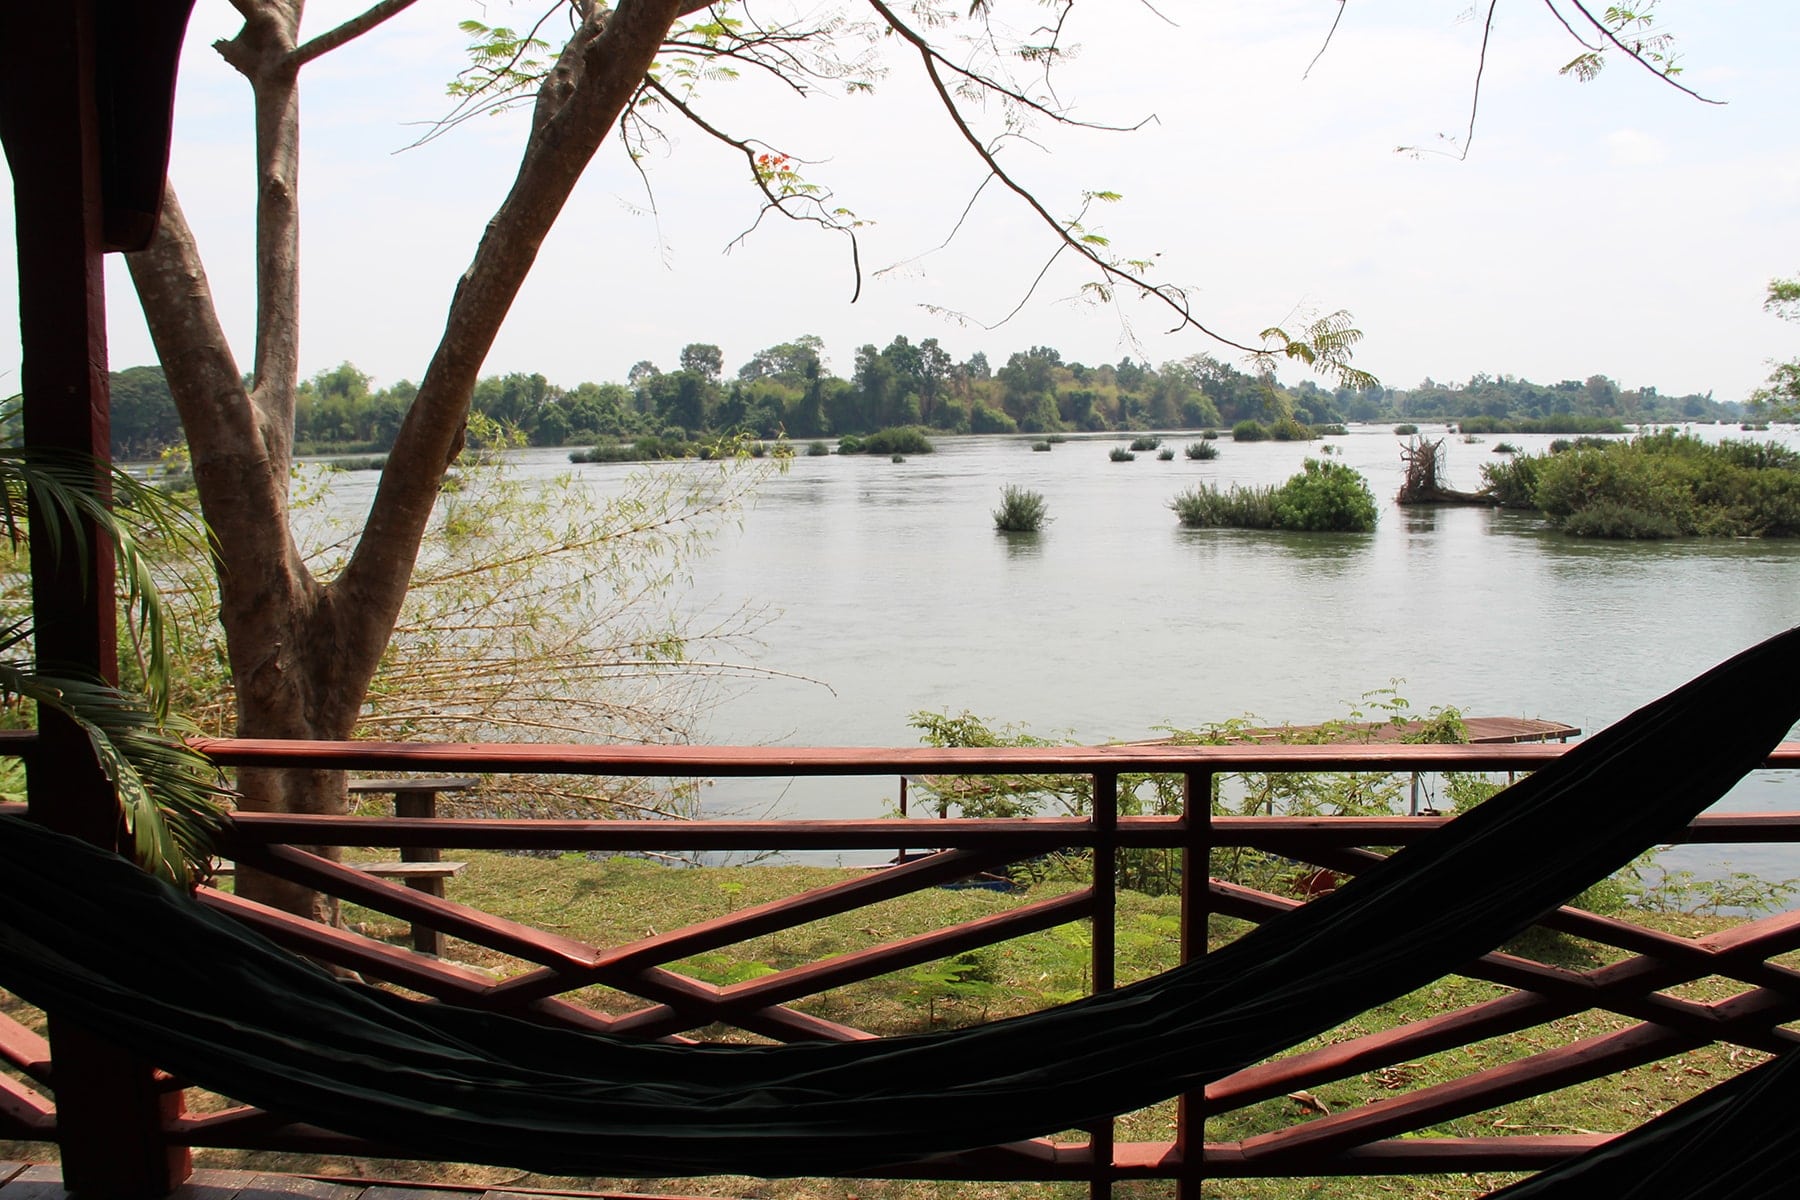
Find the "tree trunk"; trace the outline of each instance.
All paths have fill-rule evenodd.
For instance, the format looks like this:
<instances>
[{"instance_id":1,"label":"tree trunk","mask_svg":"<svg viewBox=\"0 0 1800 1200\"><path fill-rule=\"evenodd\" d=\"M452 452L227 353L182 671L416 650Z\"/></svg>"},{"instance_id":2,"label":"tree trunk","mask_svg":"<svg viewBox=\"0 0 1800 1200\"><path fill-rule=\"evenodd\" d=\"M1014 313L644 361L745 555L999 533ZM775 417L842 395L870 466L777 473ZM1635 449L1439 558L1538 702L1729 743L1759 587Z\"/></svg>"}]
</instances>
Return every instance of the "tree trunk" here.
<instances>
[{"instance_id":1,"label":"tree trunk","mask_svg":"<svg viewBox=\"0 0 1800 1200\"><path fill-rule=\"evenodd\" d=\"M544 240L584 169L642 83L670 28L692 0L623 0L609 12L597 4L577 6L583 17L542 86L514 187L488 227L451 301L445 333L403 422L358 545L340 578L323 583L311 576L292 537L288 505L295 394L298 386L299 134L298 76L302 65L406 7L389 2L310 43L298 43L301 0L241 0L246 22L237 36L214 47L251 85L256 105L257 203L257 308L254 383L247 388L222 332L195 239L170 188L164 222L151 246L127 261L189 440L202 508L216 538L221 610L235 690L240 737L348 739L404 601L418 549L446 470L458 455L478 371ZM242 807L254 811L340 813L346 810L345 773L262 769L241 771ZM303 915L325 915L325 906L307 889L246 872L239 892Z\"/></svg>"}]
</instances>

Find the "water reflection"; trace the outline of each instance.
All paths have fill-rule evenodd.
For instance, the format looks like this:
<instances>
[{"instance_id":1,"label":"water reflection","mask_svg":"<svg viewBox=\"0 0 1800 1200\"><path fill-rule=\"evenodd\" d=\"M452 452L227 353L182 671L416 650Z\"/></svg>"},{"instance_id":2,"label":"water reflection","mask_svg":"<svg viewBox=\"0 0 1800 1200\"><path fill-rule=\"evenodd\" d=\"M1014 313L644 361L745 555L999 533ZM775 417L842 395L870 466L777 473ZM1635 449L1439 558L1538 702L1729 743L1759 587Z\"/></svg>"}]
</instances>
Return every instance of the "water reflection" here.
<instances>
[{"instance_id":1,"label":"water reflection","mask_svg":"<svg viewBox=\"0 0 1800 1200\"><path fill-rule=\"evenodd\" d=\"M1008 561L1041 560L1044 556L1043 534L1034 532L1013 532L997 531L996 536L1004 545Z\"/></svg>"}]
</instances>

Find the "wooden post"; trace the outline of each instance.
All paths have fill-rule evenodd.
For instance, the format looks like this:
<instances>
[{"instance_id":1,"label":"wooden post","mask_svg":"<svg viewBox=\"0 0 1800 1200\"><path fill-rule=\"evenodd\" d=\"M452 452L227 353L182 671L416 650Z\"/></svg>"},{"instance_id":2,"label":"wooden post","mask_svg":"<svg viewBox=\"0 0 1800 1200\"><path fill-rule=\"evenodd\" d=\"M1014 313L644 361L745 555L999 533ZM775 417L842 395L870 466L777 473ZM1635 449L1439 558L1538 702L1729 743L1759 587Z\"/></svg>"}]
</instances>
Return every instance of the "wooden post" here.
<instances>
[{"instance_id":1,"label":"wooden post","mask_svg":"<svg viewBox=\"0 0 1800 1200\"><path fill-rule=\"evenodd\" d=\"M59 3L15 6L4 62L0 64L0 127L14 181L20 295L24 437L29 446L108 458L109 426L103 255L108 243L103 165L101 22L117 10L103 0L65 0ZM97 1200L164 1195L191 1173L189 1154L162 1136L163 1119L180 1114L181 1092L163 1085L146 1064L121 1054L90 1031L71 1025L53 1012L49 1018L64 1185ZM80 531L64 528L60 554L44 534L48 516L34 507L30 515L36 657L40 668L117 681L113 548L88 521ZM81 728L55 712L39 709L39 740L27 766L31 816L47 825L108 847L117 847L120 831L116 796Z\"/></svg>"},{"instance_id":2,"label":"wooden post","mask_svg":"<svg viewBox=\"0 0 1800 1200\"><path fill-rule=\"evenodd\" d=\"M476 786L477 779L464 777L354 780L348 785L352 794L393 794L396 818L430 819L436 816L436 802L439 792L468 790ZM439 930L416 922L412 925L414 950L436 956L441 955L443 938ZM404 846L399 849L401 862L432 863L441 862L441 847L434 846ZM446 885L442 876L405 878L405 886L443 899Z\"/></svg>"},{"instance_id":3,"label":"wooden post","mask_svg":"<svg viewBox=\"0 0 1800 1200\"><path fill-rule=\"evenodd\" d=\"M430 819L436 816L437 791L428 789L408 789L394 792L396 817ZM416 951L436 956L441 955L443 939L440 930L415 922L413 926L413 943ZM400 853L402 862L437 862L442 859L439 847L402 847ZM440 877L406 879L406 886L443 899L445 891L444 880Z\"/></svg>"},{"instance_id":4,"label":"wooden post","mask_svg":"<svg viewBox=\"0 0 1800 1200\"><path fill-rule=\"evenodd\" d=\"M1095 831L1092 852L1092 880L1093 902L1091 961L1093 994L1113 991L1116 984L1116 872L1118 800L1118 777L1116 773L1094 774L1091 819ZM1089 1129L1092 1173L1089 1182L1090 1200L1110 1200L1114 1175L1115 1122L1109 1118Z\"/></svg>"},{"instance_id":5,"label":"wooden post","mask_svg":"<svg viewBox=\"0 0 1800 1200\"><path fill-rule=\"evenodd\" d=\"M1207 954L1209 936L1211 821L1213 771L1189 771L1184 777L1183 800L1184 839L1181 849L1182 874L1181 893L1181 962L1186 963ZM1205 1122L1204 1091L1192 1093L1184 1092L1178 1098L1176 1147L1181 1161L1176 1186L1177 1200L1201 1200L1205 1176L1204 1167Z\"/></svg>"}]
</instances>

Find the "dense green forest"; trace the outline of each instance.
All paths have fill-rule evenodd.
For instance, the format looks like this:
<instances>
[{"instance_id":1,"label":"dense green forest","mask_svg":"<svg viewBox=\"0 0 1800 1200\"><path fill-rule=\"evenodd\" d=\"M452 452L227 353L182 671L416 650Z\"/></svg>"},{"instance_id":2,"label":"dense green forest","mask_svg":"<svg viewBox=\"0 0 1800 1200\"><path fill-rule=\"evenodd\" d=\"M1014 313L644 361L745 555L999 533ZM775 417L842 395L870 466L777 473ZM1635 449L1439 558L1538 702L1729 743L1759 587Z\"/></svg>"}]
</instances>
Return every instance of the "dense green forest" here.
<instances>
[{"instance_id":1,"label":"dense green forest","mask_svg":"<svg viewBox=\"0 0 1800 1200\"><path fill-rule=\"evenodd\" d=\"M472 409L538 446L586 445L649 435L677 439L739 431L758 437L819 438L914 424L950 433L1093 431L1221 427L1248 420L1321 424L1357 421L1595 417L1627 422L1742 419L1742 405L1716 402L1709 395L1663 396L1653 387L1625 391L1604 375L1543 385L1509 376L1476 375L1462 385L1425 381L1413 389L1326 390L1310 380L1289 387L1201 354L1155 367L1127 358L1095 366L1065 361L1055 348L1038 346L1012 354L997 370L981 352L958 363L931 337L915 344L902 335L880 350L871 343L855 351L847 378L829 370L821 338L805 336L760 351L729 375L717 345L690 343L668 370L646 360L632 367L625 382L554 384L541 374L514 373L480 380ZM369 376L348 361L301 384L295 436L300 451L382 452L389 448L416 387L406 380L378 390ZM120 458L148 458L181 441L179 424L160 368L136 367L113 374L113 452Z\"/></svg>"}]
</instances>

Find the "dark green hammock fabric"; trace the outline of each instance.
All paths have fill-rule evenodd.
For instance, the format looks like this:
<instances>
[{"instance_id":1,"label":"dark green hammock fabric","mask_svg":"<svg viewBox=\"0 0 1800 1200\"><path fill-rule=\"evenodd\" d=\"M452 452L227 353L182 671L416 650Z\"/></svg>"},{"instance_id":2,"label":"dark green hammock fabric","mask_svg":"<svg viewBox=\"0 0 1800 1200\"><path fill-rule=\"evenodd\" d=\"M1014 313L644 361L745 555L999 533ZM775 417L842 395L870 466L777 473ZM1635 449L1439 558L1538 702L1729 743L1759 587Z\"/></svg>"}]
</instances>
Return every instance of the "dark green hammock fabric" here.
<instances>
[{"instance_id":1,"label":"dark green hammock fabric","mask_svg":"<svg viewBox=\"0 0 1800 1200\"><path fill-rule=\"evenodd\" d=\"M0 822L0 983L198 1084L329 1129L375 1138L419 1157L490 1163L570 1175L852 1174L1073 1127L1202 1086L1426 983L1500 944L1548 910L1674 833L1762 761L1800 716L1800 631L1791 631L1750 650L1576 747L1565 756L1332 893L1264 925L1216 953L1147 981L1041 1013L962 1030L857 1043L684 1048L561 1030L343 983L111 856L13 819Z\"/></svg>"}]
</instances>

